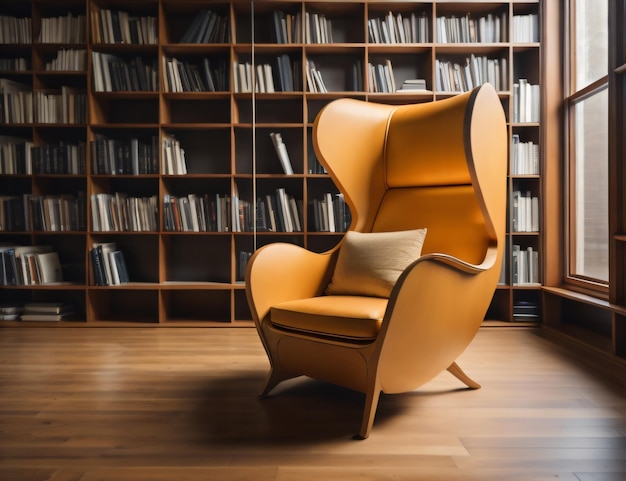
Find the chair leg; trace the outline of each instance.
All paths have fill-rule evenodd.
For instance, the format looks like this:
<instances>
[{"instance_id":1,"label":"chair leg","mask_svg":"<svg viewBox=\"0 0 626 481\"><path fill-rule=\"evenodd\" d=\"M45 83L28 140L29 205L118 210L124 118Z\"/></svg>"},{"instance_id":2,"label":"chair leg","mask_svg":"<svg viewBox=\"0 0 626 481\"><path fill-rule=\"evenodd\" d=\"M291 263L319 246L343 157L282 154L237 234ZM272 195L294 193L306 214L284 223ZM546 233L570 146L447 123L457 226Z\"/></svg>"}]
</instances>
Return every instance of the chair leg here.
<instances>
[{"instance_id":1,"label":"chair leg","mask_svg":"<svg viewBox=\"0 0 626 481\"><path fill-rule=\"evenodd\" d=\"M352 439L359 440L366 439L369 435L372 428L380 395L380 389L374 388L371 392L366 393L366 397L363 416L359 434L355 435Z\"/></svg>"},{"instance_id":2,"label":"chair leg","mask_svg":"<svg viewBox=\"0 0 626 481\"><path fill-rule=\"evenodd\" d=\"M272 367L266 379L264 386L259 395L260 398L266 398L272 390L274 388L281 382L285 380L293 378L299 375L283 371L279 369Z\"/></svg>"},{"instance_id":3,"label":"chair leg","mask_svg":"<svg viewBox=\"0 0 626 481\"><path fill-rule=\"evenodd\" d=\"M462 369L458 366L456 362L453 362L447 369L449 372L465 384L472 389L480 389L481 385L476 382L466 375Z\"/></svg>"}]
</instances>

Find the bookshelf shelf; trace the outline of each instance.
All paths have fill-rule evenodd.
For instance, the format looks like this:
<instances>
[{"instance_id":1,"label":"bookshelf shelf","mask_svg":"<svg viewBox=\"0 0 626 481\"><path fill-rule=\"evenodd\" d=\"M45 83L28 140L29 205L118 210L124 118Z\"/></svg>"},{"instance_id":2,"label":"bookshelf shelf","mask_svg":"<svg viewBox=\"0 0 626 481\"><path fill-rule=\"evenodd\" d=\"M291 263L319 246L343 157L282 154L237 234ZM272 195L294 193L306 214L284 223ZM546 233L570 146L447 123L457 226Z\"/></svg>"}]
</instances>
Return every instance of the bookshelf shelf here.
<instances>
[{"instance_id":1,"label":"bookshelf shelf","mask_svg":"<svg viewBox=\"0 0 626 481\"><path fill-rule=\"evenodd\" d=\"M272 242L290 242L322 253L341 240L341 233L320 230L311 208L312 202L335 197L339 191L316 163L311 137L314 118L327 103L341 96L391 104L432 101L449 97L457 93L436 88L436 60L451 60L462 64L470 55L507 60L500 95L507 116L510 136L539 145L542 122L518 122L514 115L514 84L523 79L538 85L541 71L541 44L531 38L513 42L513 17L541 13L540 1L449 2L433 0L425 2L271 0L265 3L234 0L144 0L130 3L113 0L34 0L2 4L0 14L33 27L28 39L1 39L0 62L0 78L24 84L33 96L74 86L86 94L85 121L77 124L6 119L1 125L8 143L30 142L37 147L71 143L85 150L82 173L0 172L0 192L9 197L66 195L85 192L85 229L68 231L0 230L0 244L49 245L58 251L69 285L0 285L0 302L65 301L75 304L77 320L56 322L56 326L251 326L243 281L246 258L257 248ZM101 194L153 199L156 227L146 231L94 230L92 196ZM205 223L211 215L206 206L219 197L223 230L174 230L166 221L165 198L205 197ZM514 284L509 250L502 284L497 288L488 318L514 322L516 304L539 301L540 284ZM114 243L124 254L131 282L119 285L94 285L90 254L93 243ZM466 17L473 19L499 19L499 36L480 42L442 41L438 27L443 17ZM298 216L299 226L272 232L246 224L259 201L275 201L281 188ZM80 19L84 40L38 42L44 20L70 15ZM424 78L427 90L373 91L367 63L383 65L391 62L396 88L408 80ZM241 90L233 63L244 64L269 65L275 89ZM85 50L87 63L85 69L50 71L44 67L63 50ZM541 173L509 172L509 195L519 189L539 197L542 184ZM162 144L167 137L180 143L186 174L171 174L163 170L168 158ZM542 231L516 232L510 224L506 231L509 244L540 250ZM405 28L404 37L375 39L370 32L385 22L397 25L398 19ZM281 133L294 174L285 174L269 133ZM322 76L327 92L312 90L305 76L311 59ZM136 59L141 59L151 82L133 83ZM108 89L101 55L116 61L106 65L119 87ZM280 77L279 57L288 58L292 85ZM137 143L146 145L141 157L144 167L137 169L137 153L129 149ZM174 88L170 62L187 81ZM110 143L107 158L94 149L104 140ZM192 75L201 77L203 89L193 89ZM143 21L145 30L124 39ZM275 29L284 17L286 29ZM22 70L12 67L22 57ZM214 76L211 89L206 69Z\"/></svg>"}]
</instances>

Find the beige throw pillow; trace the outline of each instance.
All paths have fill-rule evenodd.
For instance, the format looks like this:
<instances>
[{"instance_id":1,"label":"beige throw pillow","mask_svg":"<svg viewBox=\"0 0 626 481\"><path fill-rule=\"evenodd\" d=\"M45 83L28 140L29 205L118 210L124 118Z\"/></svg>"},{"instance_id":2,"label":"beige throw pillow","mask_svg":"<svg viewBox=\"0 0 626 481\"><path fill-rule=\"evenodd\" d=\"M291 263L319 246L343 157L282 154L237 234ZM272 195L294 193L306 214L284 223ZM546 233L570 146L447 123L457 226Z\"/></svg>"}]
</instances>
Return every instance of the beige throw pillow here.
<instances>
[{"instance_id":1,"label":"beige throw pillow","mask_svg":"<svg viewBox=\"0 0 626 481\"><path fill-rule=\"evenodd\" d=\"M364 233L351 231L347 232L339 251L337 262L331 282L327 288L326 293L330 295L356 295L380 297L389 297L392 289L399 276L408 265L420 257L427 229L423 228L414 230L387 232Z\"/></svg>"}]
</instances>

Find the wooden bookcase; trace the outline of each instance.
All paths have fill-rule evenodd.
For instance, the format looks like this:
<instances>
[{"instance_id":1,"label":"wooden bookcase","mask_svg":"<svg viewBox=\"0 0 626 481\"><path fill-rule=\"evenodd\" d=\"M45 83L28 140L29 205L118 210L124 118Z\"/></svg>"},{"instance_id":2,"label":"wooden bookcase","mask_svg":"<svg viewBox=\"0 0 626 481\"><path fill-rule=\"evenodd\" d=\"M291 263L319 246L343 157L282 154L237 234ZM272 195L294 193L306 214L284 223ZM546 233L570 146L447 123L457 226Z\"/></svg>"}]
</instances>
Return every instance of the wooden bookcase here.
<instances>
[{"instance_id":1,"label":"wooden bookcase","mask_svg":"<svg viewBox=\"0 0 626 481\"><path fill-rule=\"evenodd\" d=\"M509 137L538 145L539 170L532 172L509 170L508 187L511 205L516 191L536 197L541 213L541 113L531 121L517 117L515 86L525 80L534 85L540 84L542 56L539 38L516 40L513 26L519 16L532 15L541 20L542 3L538 0L513 0L469 2L347 1L140 0L128 2L113 0L36 0L2 3L0 15L11 19L30 19L32 30L31 42L0 43L0 59L25 58L26 69L1 68L0 77L29 85L37 108L36 93L56 92L67 85L85 94L85 119L78 123L2 122L0 135L26 139L37 147L60 142L84 146L84 166L78 174L0 173L0 191L3 196L80 194L84 227L68 231L0 230L0 244L52 245L59 254L64 273L63 284L0 286L0 302L67 301L77 306L77 320L54 323L61 326L251 326L241 273L242 258L262 245L284 240L321 253L338 243L341 233L316 231L309 207L312 200L339 193L327 175L317 169L310 135L316 114L329 102L341 96L392 104L440 100L459 92L438 88L438 66L444 62L463 64L472 55L489 60L498 59L501 70L499 94L508 120ZM239 231L178 232L169 230L165 218L164 196L182 197L191 194L230 197L254 207L255 201L282 190L301 204L301 232L271 232L245 226ZM511 246L535 250L541 263L541 218L532 230L521 233L511 206L507 231L507 265L486 318L501 321L539 320L518 316L517 305L540 306L541 267L535 283L517 283ZM156 200L157 228L146 231L97 231L93 229L92 195L119 193ZM129 143L133 139L152 147L155 170L148 173L98 173L92 142L104 137ZM103 91L95 81L97 55L114 56L129 64L140 58L158 84L155 89ZM243 92L237 85L233 64L273 65L282 54L288 57L295 73L293 91ZM210 92L172 92L164 87L167 74L166 60L174 58L201 67L207 58L212 68L225 68L225 84ZM153 21L154 37L145 44L98 41L93 12L105 10L127 13L129 17ZM131 283L112 286L93 285L89 252L94 242L113 242L124 252ZM409 19L412 13L428 26L425 40L395 43L374 43L369 37L369 20L385 18L389 13ZM502 37L482 42L449 42L439 38L441 17L477 20L498 18ZM307 15L329 22L332 43L313 43L298 39L280 44L273 26L275 12L282 11L304 30ZM67 16L81 18L85 34L80 42L40 43L39 36L45 19ZM186 31L203 9L225 19L226 38L210 43L181 43ZM425 79L427 91L373 92L367 66L392 63L396 86L415 78ZM187 170L185 175L164 174L162 141L171 136L183 147ZM47 71L44 66L62 50L85 50L86 66L78 71ZM269 133L279 131L287 147L294 174L284 174ZM311 92L306 80L307 61L313 61L322 74L328 92Z\"/></svg>"}]
</instances>

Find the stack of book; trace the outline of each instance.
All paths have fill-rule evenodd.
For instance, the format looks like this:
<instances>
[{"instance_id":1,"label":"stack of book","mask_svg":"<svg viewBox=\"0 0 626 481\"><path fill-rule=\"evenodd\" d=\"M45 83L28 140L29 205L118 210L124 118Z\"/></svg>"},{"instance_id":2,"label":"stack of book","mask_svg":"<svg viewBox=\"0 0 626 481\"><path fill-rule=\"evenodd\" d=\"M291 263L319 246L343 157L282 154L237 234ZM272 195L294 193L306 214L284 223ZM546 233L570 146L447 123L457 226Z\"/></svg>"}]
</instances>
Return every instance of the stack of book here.
<instances>
[{"instance_id":1,"label":"stack of book","mask_svg":"<svg viewBox=\"0 0 626 481\"><path fill-rule=\"evenodd\" d=\"M513 321L519 321L536 322L539 318L539 305L535 302L531 301L519 300L513 303Z\"/></svg>"},{"instance_id":2,"label":"stack of book","mask_svg":"<svg viewBox=\"0 0 626 481\"><path fill-rule=\"evenodd\" d=\"M75 309L72 304L57 302L34 302L25 304L23 314L20 316L20 320L25 321L58 321L70 319L74 314Z\"/></svg>"},{"instance_id":3,"label":"stack of book","mask_svg":"<svg viewBox=\"0 0 626 481\"><path fill-rule=\"evenodd\" d=\"M0 306L0 320L5 321L19 320L20 316L24 313L24 308L22 305L12 304L4 304Z\"/></svg>"},{"instance_id":4,"label":"stack of book","mask_svg":"<svg viewBox=\"0 0 626 481\"><path fill-rule=\"evenodd\" d=\"M397 91L400 92L412 92L410 93L418 92L429 93L430 91L426 88L426 79L406 79L401 86Z\"/></svg>"}]
</instances>

